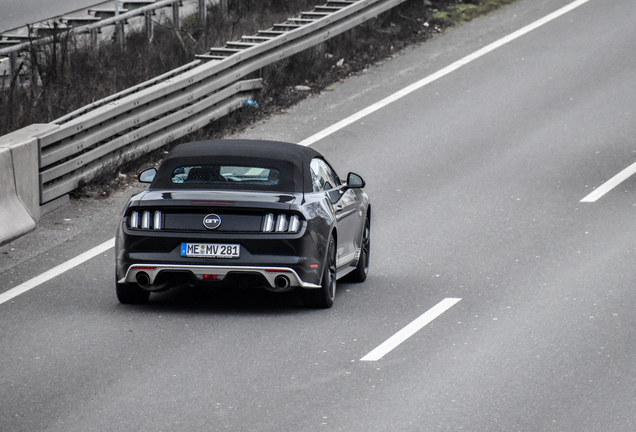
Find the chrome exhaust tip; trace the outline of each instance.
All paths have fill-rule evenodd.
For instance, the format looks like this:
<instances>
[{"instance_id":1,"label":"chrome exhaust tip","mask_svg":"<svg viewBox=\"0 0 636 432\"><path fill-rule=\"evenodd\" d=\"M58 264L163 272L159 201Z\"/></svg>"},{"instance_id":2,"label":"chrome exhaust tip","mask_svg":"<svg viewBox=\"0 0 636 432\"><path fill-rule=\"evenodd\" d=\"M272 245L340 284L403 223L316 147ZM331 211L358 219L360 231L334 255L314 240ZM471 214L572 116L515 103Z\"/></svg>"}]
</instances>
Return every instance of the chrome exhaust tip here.
<instances>
[{"instance_id":1,"label":"chrome exhaust tip","mask_svg":"<svg viewBox=\"0 0 636 432\"><path fill-rule=\"evenodd\" d=\"M290 285L290 281L288 277L286 276L280 275L276 277L274 281L277 288L282 289L288 288Z\"/></svg>"},{"instance_id":2,"label":"chrome exhaust tip","mask_svg":"<svg viewBox=\"0 0 636 432\"><path fill-rule=\"evenodd\" d=\"M136 274L135 278L138 285L142 288L146 288L150 285L150 280L149 275L145 272L140 272Z\"/></svg>"}]
</instances>

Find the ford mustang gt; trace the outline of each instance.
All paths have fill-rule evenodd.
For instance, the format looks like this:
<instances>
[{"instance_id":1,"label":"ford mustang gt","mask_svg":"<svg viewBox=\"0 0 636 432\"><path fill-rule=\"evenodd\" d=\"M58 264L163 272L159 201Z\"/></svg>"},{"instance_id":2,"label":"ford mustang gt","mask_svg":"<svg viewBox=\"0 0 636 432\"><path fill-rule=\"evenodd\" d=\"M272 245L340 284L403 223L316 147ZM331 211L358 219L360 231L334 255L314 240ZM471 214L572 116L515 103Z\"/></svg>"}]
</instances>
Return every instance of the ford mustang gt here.
<instances>
[{"instance_id":1,"label":"ford mustang gt","mask_svg":"<svg viewBox=\"0 0 636 432\"><path fill-rule=\"evenodd\" d=\"M314 149L284 142L249 140L216 140L187 143L177 146L169 153L159 167L147 169L139 174L138 180L149 184L148 189L132 197L126 207L116 237L116 294L121 303L145 303L151 294L179 285L214 284L261 287L276 292L299 290L305 306L315 308L330 308L335 298L337 280L346 276L352 282L363 282L369 272L371 208L364 181L359 175L350 172L343 182L323 156Z\"/></svg>"}]
</instances>

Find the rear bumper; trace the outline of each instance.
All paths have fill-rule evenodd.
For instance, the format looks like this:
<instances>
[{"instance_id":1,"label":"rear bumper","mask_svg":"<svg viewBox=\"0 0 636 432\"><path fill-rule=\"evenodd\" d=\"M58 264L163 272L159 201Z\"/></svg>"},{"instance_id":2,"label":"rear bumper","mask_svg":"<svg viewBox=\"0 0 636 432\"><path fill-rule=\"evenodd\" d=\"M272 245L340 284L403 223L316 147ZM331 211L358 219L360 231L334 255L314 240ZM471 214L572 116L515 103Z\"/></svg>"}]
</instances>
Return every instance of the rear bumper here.
<instances>
[{"instance_id":1,"label":"rear bumper","mask_svg":"<svg viewBox=\"0 0 636 432\"><path fill-rule=\"evenodd\" d=\"M288 267L240 266L198 265L160 264L145 263L141 264L134 264L129 267L124 277L117 282L127 284L136 284L138 275L143 274L148 278L149 289L154 285L160 273L190 273L199 280L204 280L205 275L211 276L210 280L216 280L221 281L226 278L229 274L256 274L260 275L269 283L272 288L277 288L276 278L280 276L287 278L290 287L300 287L306 289L315 289L320 288L320 285L303 281L296 271Z\"/></svg>"}]
</instances>

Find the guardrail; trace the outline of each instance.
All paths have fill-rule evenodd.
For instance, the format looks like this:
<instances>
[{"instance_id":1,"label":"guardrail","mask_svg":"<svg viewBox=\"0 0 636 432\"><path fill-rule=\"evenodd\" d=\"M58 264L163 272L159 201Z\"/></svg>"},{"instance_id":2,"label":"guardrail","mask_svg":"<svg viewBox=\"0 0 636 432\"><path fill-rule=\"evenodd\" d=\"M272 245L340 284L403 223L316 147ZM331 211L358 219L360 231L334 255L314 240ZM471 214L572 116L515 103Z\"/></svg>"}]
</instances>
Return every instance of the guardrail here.
<instances>
[{"instance_id":1,"label":"guardrail","mask_svg":"<svg viewBox=\"0 0 636 432\"><path fill-rule=\"evenodd\" d=\"M35 36L29 28L29 35L19 37L5 34L0 36L10 39L0 41L4 45L12 43L10 47L0 48L0 57L9 57L9 68L12 78L17 71L18 57L19 52L28 51L34 45L46 44L56 41L54 36L39 37L38 33L42 31L48 33L59 31L67 31L76 34L90 33L93 50L98 45L97 37L102 28L110 26L116 26L118 39L123 45L124 37L124 24L130 19L144 16L146 31L149 38L152 34L153 21L150 19L157 9L172 7L172 19L175 27L179 28L179 7L184 0L163 0L155 1L123 0L124 7L128 4L134 5L132 11L122 10L123 13L107 18L103 18L109 15L115 15L115 10L94 10L95 16L79 17L61 17L65 27L55 28L51 27L47 28L42 27L35 29ZM205 21L206 0L198 0L199 15L201 20ZM220 0L222 5L228 0ZM87 21L89 24L81 25ZM145 4L151 2L153 4Z\"/></svg>"},{"instance_id":2,"label":"guardrail","mask_svg":"<svg viewBox=\"0 0 636 432\"><path fill-rule=\"evenodd\" d=\"M173 22L178 22L179 16L179 10L177 6L181 4L183 0L160 0L148 5L141 6L129 11L123 11L119 15L108 18L94 18L94 23L83 25L73 25L73 23L80 23L81 17L63 17L61 21L67 21L71 23L69 27L64 29L78 34L97 32L101 30L101 28L114 25L125 22L131 18L154 13L157 9L169 7L173 8ZM26 42L19 43L17 39L13 45L0 49L0 56L8 56L13 53L28 50L32 44L48 43L54 40L52 36L36 37L29 35ZM41 27L33 30L49 32L54 29ZM9 38L13 35L2 34L1 37ZM204 4L204 0L200 0L199 5ZM5 44L12 41L4 41ZM203 13L204 8L201 8ZM24 37L19 38L24 39Z\"/></svg>"},{"instance_id":3,"label":"guardrail","mask_svg":"<svg viewBox=\"0 0 636 432\"><path fill-rule=\"evenodd\" d=\"M255 71L321 43L354 27L392 8L407 0L330 0L326 4L251 36L244 36L241 42L228 43L226 48L216 49L180 69L176 74L172 72L83 108L53 122L54 130L38 135L39 153L38 168L40 208L30 212L40 215L55 207L55 203L77 187L80 182L92 180L106 167L120 165L192 132L242 106L262 84L260 79L242 81Z\"/></svg>"}]
</instances>

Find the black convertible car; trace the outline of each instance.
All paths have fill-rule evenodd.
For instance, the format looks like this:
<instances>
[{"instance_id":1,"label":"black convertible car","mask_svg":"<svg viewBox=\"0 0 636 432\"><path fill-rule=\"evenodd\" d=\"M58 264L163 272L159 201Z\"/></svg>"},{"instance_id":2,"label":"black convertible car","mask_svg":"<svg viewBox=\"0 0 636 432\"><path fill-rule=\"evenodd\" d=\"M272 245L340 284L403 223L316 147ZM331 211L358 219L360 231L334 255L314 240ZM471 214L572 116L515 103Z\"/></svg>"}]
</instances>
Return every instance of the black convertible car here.
<instances>
[{"instance_id":1,"label":"black convertible car","mask_svg":"<svg viewBox=\"0 0 636 432\"><path fill-rule=\"evenodd\" d=\"M366 184L359 175L349 172L346 183L342 181L321 154L310 148L284 142L245 140L219 140L187 143L175 147L167 156L159 168L151 168L140 173L139 182L151 183L147 190L131 198L125 209L116 239L116 294L121 303L142 303L147 301L151 293L186 284L217 284L258 286L273 291L282 292L300 288L304 304L309 307L328 308L333 304L337 279L346 276L353 282L366 280L369 266L371 208L368 197L362 189Z\"/></svg>"}]
</instances>

